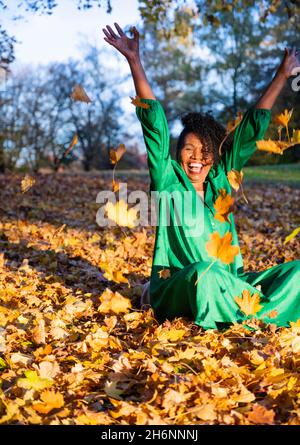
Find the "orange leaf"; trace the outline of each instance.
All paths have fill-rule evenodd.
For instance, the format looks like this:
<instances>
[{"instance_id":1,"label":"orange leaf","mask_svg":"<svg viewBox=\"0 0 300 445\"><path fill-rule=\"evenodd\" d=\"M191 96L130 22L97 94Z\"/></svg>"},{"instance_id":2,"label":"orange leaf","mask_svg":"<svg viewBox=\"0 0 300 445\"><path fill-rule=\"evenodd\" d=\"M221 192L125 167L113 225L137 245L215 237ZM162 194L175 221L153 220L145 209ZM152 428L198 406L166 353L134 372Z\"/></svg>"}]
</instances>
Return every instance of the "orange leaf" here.
<instances>
[{"instance_id":1,"label":"orange leaf","mask_svg":"<svg viewBox=\"0 0 300 445\"><path fill-rule=\"evenodd\" d=\"M285 150L290 147L296 144L294 143L290 143L282 141L274 141L270 139L266 140L264 140L256 141L256 145L258 150L260 150L282 155L284 151Z\"/></svg>"},{"instance_id":2,"label":"orange leaf","mask_svg":"<svg viewBox=\"0 0 300 445\"><path fill-rule=\"evenodd\" d=\"M275 116L273 120L274 123L280 126L287 127L288 124L291 118L293 111L293 109L292 108L289 112L286 108L283 113L280 114Z\"/></svg>"},{"instance_id":3,"label":"orange leaf","mask_svg":"<svg viewBox=\"0 0 300 445\"><path fill-rule=\"evenodd\" d=\"M81 101L87 103L88 103L92 102L90 98L89 98L84 89L81 85L76 84L73 88L73 90L70 97L75 101Z\"/></svg>"},{"instance_id":4,"label":"orange leaf","mask_svg":"<svg viewBox=\"0 0 300 445\"><path fill-rule=\"evenodd\" d=\"M110 159L112 164L116 164L122 157L126 150L126 148L124 144L119 144L119 146L115 149L110 149L109 152Z\"/></svg>"},{"instance_id":5,"label":"orange leaf","mask_svg":"<svg viewBox=\"0 0 300 445\"><path fill-rule=\"evenodd\" d=\"M41 400L45 403L37 403L33 405L33 408L38 412L43 414L47 414L52 410L58 408L60 408L64 406L64 399L62 394L49 390L45 390L41 395Z\"/></svg>"},{"instance_id":6,"label":"orange leaf","mask_svg":"<svg viewBox=\"0 0 300 445\"><path fill-rule=\"evenodd\" d=\"M271 409L272 410L269 410L262 405L261 405L257 403L253 405L252 410L248 415L248 420L255 424L270 424L274 423L275 412Z\"/></svg>"},{"instance_id":7,"label":"orange leaf","mask_svg":"<svg viewBox=\"0 0 300 445\"><path fill-rule=\"evenodd\" d=\"M170 277L170 269L163 269L164 270L160 270L158 273L160 278L166 279Z\"/></svg>"},{"instance_id":8,"label":"orange leaf","mask_svg":"<svg viewBox=\"0 0 300 445\"><path fill-rule=\"evenodd\" d=\"M260 300L260 296L258 293L254 293L252 297L251 298L250 290L246 289L242 291L242 297L235 297L234 300L238 305L243 313L248 316L249 315L255 315L262 307L263 306L259 305Z\"/></svg>"},{"instance_id":9,"label":"orange leaf","mask_svg":"<svg viewBox=\"0 0 300 445\"><path fill-rule=\"evenodd\" d=\"M225 222L226 221L230 223L229 218L228 220L228 215L232 212L233 208L234 199L232 198L230 194L227 194L226 190L222 188L222 189L219 190L219 195L214 204L214 207L216 211L216 213L214 217L221 222Z\"/></svg>"},{"instance_id":10,"label":"orange leaf","mask_svg":"<svg viewBox=\"0 0 300 445\"><path fill-rule=\"evenodd\" d=\"M139 96L135 96L135 98L130 97L131 99L131 103L132 103L136 106L138 106L142 108L148 109L150 106L150 105L144 102L141 102L140 98Z\"/></svg>"},{"instance_id":11,"label":"orange leaf","mask_svg":"<svg viewBox=\"0 0 300 445\"><path fill-rule=\"evenodd\" d=\"M219 259L225 264L229 264L233 262L234 258L239 252L239 246L231 246L232 238L232 233L228 232L221 238L218 232L214 232L211 236L211 240L206 244L206 249L209 255Z\"/></svg>"}]
</instances>

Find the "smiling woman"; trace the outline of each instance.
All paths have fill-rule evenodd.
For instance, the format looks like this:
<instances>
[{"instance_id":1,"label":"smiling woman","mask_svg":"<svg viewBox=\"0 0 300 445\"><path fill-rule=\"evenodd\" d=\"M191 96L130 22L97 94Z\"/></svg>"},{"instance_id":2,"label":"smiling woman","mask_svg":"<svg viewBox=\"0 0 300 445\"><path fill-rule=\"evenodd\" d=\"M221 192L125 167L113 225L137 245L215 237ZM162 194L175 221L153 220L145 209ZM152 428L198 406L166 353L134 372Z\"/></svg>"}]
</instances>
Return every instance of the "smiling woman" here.
<instances>
[{"instance_id":1,"label":"smiling woman","mask_svg":"<svg viewBox=\"0 0 300 445\"><path fill-rule=\"evenodd\" d=\"M202 210L194 216L193 208L189 208L187 220L193 221L204 229L195 234L186 222L180 226L176 225L175 204L170 211L170 224L164 224L165 204L160 202L149 291L143 293L142 302L149 301L159 322L176 317L186 316L205 329L225 327L232 323L245 321L249 313L249 301L255 303L256 316L279 326L285 326L300 318L300 261L293 261L275 266L260 272L245 272L232 211L231 187L227 175L232 170L240 171L256 149L256 141L262 139L269 124L271 115L270 109L289 75L294 63L294 52L287 54L275 77L265 93L255 105L247 110L234 132L232 143L218 156L218 148L225 131L209 116L190 114L186 120L187 124L180 137L177 161L170 158L170 142L168 125L162 105L154 96L140 61L138 31L133 29L133 39L129 39L119 26L115 24L119 36L108 26L108 31L103 29L109 43L118 49L128 60L140 104L136 106L136 114L141 124L148 155L148 164L151 181L150 189L159 192L176 193L186 198L190 192ZM198 197L197 192L204 194L202 202Z\"/></svg>"}]
</instances>

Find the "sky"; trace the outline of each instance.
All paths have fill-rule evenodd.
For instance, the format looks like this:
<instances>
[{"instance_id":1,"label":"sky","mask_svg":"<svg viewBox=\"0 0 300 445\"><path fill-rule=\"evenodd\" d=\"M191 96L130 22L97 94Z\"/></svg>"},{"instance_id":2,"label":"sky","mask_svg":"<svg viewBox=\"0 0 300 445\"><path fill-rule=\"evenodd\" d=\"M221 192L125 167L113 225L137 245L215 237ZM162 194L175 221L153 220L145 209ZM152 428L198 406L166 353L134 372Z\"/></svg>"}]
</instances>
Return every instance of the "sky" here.
<instances>
[{"instance_id":1,"label":"sky","mask_svg":"<svg viewBox=\"0 0 300 445\"><path fill-rule=\"evenodd\" d=\"M112 0L112 14L106 14L106 1L101 8L94 7L88 10L79 10L77 9L75 0L58 0L58 6L54 8L52 15L42 15L38 13L23 13L24 19L14 21L13 17L21 12L17 7L21 0L11 0L8 2L9 8L7 12L1 12L1 23L8 33L15 36L20 43L16 44L15 49L16 59L17 63L27 63L31 64L46 63L52 61L63 61L71 57L80 57L80 51L79 46L80 38L80 34L86 35L89 40L98 42L101 45L108 47L108 43L103 39L104 35L102 28L109 24L115 30L113 23L117 22L122 28L129 24L138 26L139 19L138 0Z\"/></svg>"},{"instance_id":2,"label":"sky","mask_svg":"<svg viewBox=\"0 0 300 445\"><path fill-rule=\"evenodd\" d=\"M8 0L8 10L1 12L1 23L8 33L17 39L15 46L15 61L11 66L12 72L17 71L24 65L28 65L33 68L39 65L55 61L65 61L69 58L80 59L82 55L82 49L80 45L82 38L86 38L88 42L95 44L99 49L104 48L111 50L111 58L106 59L106 67L116 67L116 55L117 53L118 72L122 75L130 74L129 62L104 40L105 35L101 29L109 25L116 31L114 22L118 23L123 30L126 25L134 25L138 28L140 21L137 0L112 0L112 13L106 13L106 0L100 8L94 7L88 10L77 10L76 0L57 0L58 6L54 8L52 15L28 12L16 8L21 0ZM120 105L126 110L121 120L125 125L130 113L130 123L133 136L132 142L138 142L141 153L145 152L140 123L135 118L135 112L129 98L135 95L133 79L129 79L124 86L126 91ZM22 14L23 19L13 20L14 16Z\"/></svg>"}]
</instances>

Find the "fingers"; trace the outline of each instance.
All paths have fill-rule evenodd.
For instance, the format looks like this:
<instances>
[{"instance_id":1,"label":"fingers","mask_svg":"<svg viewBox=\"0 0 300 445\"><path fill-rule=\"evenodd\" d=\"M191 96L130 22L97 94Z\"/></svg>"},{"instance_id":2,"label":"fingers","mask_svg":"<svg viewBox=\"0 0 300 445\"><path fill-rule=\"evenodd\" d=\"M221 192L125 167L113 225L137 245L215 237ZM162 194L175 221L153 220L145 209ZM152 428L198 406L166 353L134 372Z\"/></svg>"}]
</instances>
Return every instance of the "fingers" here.
<instances>
[{"instance_id":1,"label":"fingers","mask_svg":"<svg viewBox=\"0 0 300 445\"><path fill-rule=\"evenodd\" d=\"M114 24L120 36L126 35L125 34L119 25L115 22L114 23Z\"/></svg>"},{"instance_id":2,"label":"fingers","mask_svg":"<svg viewBox=\"0 0 300 445\"><path fill-rule=\"evenodd\" d=\"M113 38L117 39L118 37L113 30L108 24L107 27L111 34Z\"/></svg>"}]
</instances>

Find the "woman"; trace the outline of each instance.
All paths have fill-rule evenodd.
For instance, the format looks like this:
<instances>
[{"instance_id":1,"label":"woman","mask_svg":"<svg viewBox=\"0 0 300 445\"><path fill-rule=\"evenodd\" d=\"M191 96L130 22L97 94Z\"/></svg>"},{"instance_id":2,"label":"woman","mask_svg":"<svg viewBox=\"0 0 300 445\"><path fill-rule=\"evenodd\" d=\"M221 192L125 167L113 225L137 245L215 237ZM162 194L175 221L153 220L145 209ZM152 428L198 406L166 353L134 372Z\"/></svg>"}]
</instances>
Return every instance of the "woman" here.
<instances>
[{"instance_id":1,"label":"woman","mask_svg":"<svg viewBox=\"0 0 300 445\"><path fill-rule=\"evenodd\" d=\"M129 63L137 95L150 107L136 106L136 114L141 123L144 139L148 154L148 164L151 181L151 191L190 192L202 207L202 218L196 221L204 225L200 234L192 237L189 224L176 226L172 217L170 226L162 224L163 205L159 210L159 218L156 234L149 292L150 302L159 321L176 317L186 316L205 329L216 329L229 326L232 322L241 322L246 318L235 301L235 297L242 297L244 290L249 291L251 296L259 294L262 307L255 315L279 326L289 326L289 322L300 318L300 260L284 263L259 272L244 272L242 257L238 248L239 244L232 212L225 218L216 218L215 204L221 189L229 195L232 191L226 174L233 169L240 171L256 149L256 141L262 139L268 126L272 107L278 95L296 66L300 66L297 49L285 50L285 55L274 77L265 92L255 105L248 109L236 129L230 145L228 144L222 155L218 158L218 148L225 131L211 116L198 113L190 113L182 119L184 128L177 145L177 161L171 159L169 151L169 131L164 111L160 103L155 97L148 82L139 57L139 34L134 26L132 39L127 37L119 25L115 23L118 34L109 26L103 29L105 40L125 56ZM218 259L213 258L207 248L207 243L212 240L212 234L221 238L227 233L232 238L231 246L235 246L236 252L232 261L228 264Z\"/></svg>"}]
</instances>

